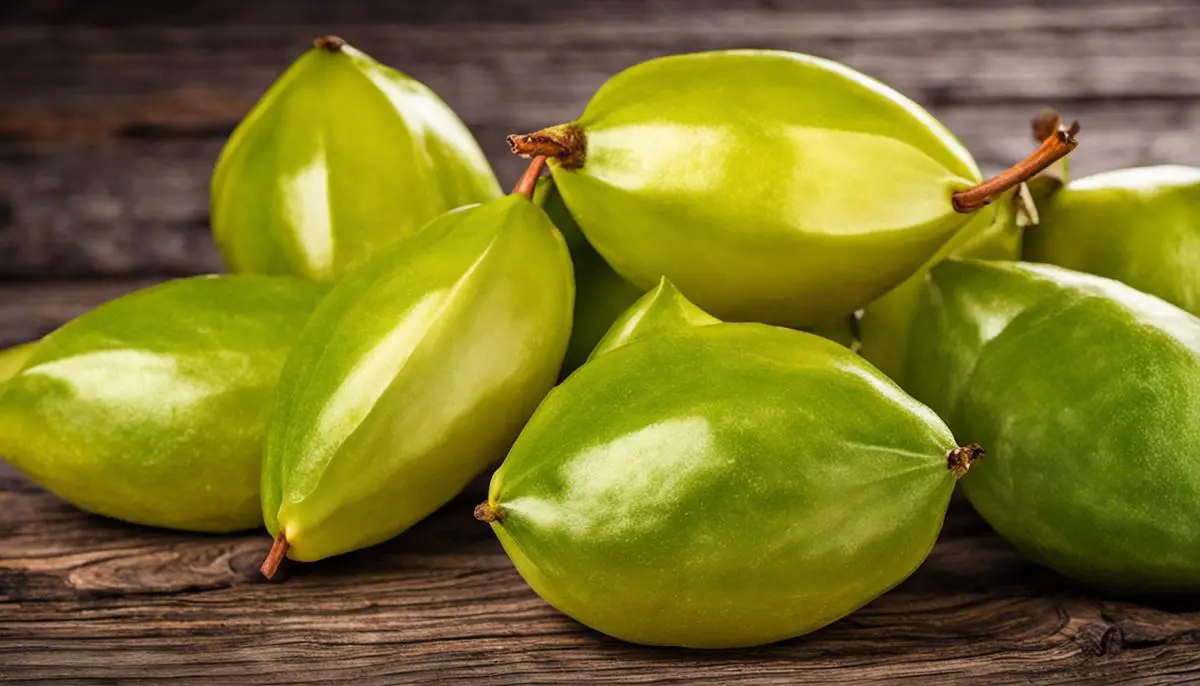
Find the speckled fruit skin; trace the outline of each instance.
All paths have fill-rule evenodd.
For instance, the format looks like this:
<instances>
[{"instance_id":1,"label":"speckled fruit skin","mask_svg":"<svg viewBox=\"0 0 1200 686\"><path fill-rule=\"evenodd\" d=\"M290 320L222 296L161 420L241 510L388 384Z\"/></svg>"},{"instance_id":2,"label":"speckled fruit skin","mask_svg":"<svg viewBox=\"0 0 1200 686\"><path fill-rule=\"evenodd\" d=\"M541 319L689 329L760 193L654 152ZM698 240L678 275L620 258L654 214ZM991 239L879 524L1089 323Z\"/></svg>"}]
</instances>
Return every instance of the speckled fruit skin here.
<instances>
[{"instance_id":1,"label":"speckled fruit skin","mask_svg":"<svg viewBox=\"0 0 1200 686\"><path fill-rule=\"evenodd\" d=\"M924 290L909 353L910 392L942 415L960 440L984 442L989 454L963 480L963 488L975 507L998 532L1034 560L1086 584L1125 594L1200 592L1200 404L1200 320L1159 299L1110 280L1044 265L948 261L934 268Z\"/></svg>"},{"instance_id":2,"label":"speckled fruit skin","mask_svg":"<svg viewBox=\"0 0 1200 686\"><path fill-rule=\"evenodd\" d=\"M84 510L135 523L201 532L226 532L260 527L259 478L264 437L271 400L288 351L326 289L297 279L251 276L221 276L173 281L116 299L72 321L40 341L21 372L0 386L0 455L43 487Z\"/></svg>"},{"instance_id":3,"label":"speckled fruit skin","mask_svg":"<svg viewBox=\"0 0 1200 686\"><path fill-rule=\"evenodd\" d=\"M1080 179L1055 192L1041 207L1040 225L1027 231L1024 253L1025 260L1052 264L1115 279L1144 292L1156 295L1194 314L1200 314L1200 167L1159 166L1118 170Z\"/></svg>"},{"instance_id":4,"label":"speckled fruit skin","mask_svg":"<svg viewBox=\"0 0 1200 686\"><path fill-rule=\"evenodd\" d=\"M1007 193L992 205L977 212L967 224L957 233L915 274L865 308L858 323L858 333L862 356L903 387L907 387L904 377L908 341L913 320L929 268L950 257L1013 261L1020 259L1023 230L1018 221L1015 190Z\"/></svg>"},{"instance_id":5,"label":"speckled fruit skin","mask_svg":"<svg viewBox=\"0 0 1200 686\"><path fill-rule=\"evenodd\" d=\"M630 642L702 648L751 646L805 634L846 615L906 578L925 559L940 529L955 479L947 467L947 454L956 444L944 424L850 350L814 335L763 325L683 322L673 331L662 322L680 319L662 304L673 299L662 287L634 304L650 334L611 335L612 348L596 355L547 396L492 479L486 511L500 514L491 525L522 576L548 603L592 628Z\"/></svg>"},{"instance_id":6,"label":"speckled fruit skin","mask_svg":"<svg viewBox=\"0 0 1200 686\"><path fill-rule=\"evenodd\" d=\"M486 160L468 129L435 93L409 76L380 64L351 46L333 44L336 49L313 48L300 57L260 100L234 132L220 155L212 180L211 209L214 237L232 272L294 275L318 281L334 281L450 209L499 197L502 192Z\"/></svg>"},{"instance_id":7,"label":"speckled fruit skin","mask_svg":"<svg viewBox=\"0 0 1200 686\"><path fill-rule=\"evenodd\" d=\"M913 102L875 80L834 62L787 52L741 50L672 56L646 62L617 74L596 93L577 122L544 130L553 136L576 132L586 148L575 161L550 160L550 170L567 206L593 246L621 276L647 290L666 275L691 301L721 319L803 327L834 320L857 310L910 276L970 218L953 210L952 194L979 183L980 173L969 154L940 123Z\"/></svg>"},{"instance_id":8,"label":"speckled fruit skin","mask_svg":"<svg viewBox=\"0 0 1200 686\"><path fill-rule=\"evenodd\" d=\"M564 204L551 179L547 177L539 180L534 200L547 214L564 237L571 255L576 290L572 334L563 363L561 375L566 376L584 362L615 320L645 292L618 275L589 244Z\"/></svg>"},{"instance_id":9,"label":"speckled fruit skin","mask_svg":"<svg viewBox=\"0 0 1200 686\"><path fill-rule=\"evenodd\" d=\"M312 316L284 370L268 436L263 472L262 513L272 536L285 531L290 558L309 562L371 545L399 534L455 496L475 476L501 458L543 396L555 382L570 333L573 290L570 259L564 241L547 216L526 197L514 195L446 214L340 282Z\"/></svg>"}]
</instances>

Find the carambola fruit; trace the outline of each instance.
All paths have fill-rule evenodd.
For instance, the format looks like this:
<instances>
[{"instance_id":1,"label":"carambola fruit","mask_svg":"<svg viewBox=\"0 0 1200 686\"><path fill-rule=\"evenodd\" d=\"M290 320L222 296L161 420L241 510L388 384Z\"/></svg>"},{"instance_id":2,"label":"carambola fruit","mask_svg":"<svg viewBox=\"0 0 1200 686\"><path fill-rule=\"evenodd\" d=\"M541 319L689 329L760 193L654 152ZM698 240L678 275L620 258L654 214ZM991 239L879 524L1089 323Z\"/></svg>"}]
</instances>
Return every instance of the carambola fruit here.
<instances>
[{"instance_id":1,"label":"carambola fruit","mask_svg":"<svg viewBox=\"0 0 1200 686\"><path fill-rule=\"evenodd\" d=\"M1046 263L1108 277L1162 298L1194 314L1200 314L1200 167L1158 166L1112 171L1073 181L1051 195L1040 207L1040 223L1025 234L1024 259Z\"/></svg>"},{"instance_id":2,"label":"carambola fruit","mask_svg":"<svg viewBox=\"0 0 1200 686\"><path fill-rule=\"evenodd\" d=\"M228 532L261 526L259 483L264 434L276 382L290 348L325 289L303 280L255 276L197 277L168 283L121 297L75 319L40 341L21 372L0 387L0 455L49 491L85 510L134 523L203 532Z\"/></svg>"},{"instance_id":3,"label":"carambola fruit","mask_svg":"<svg viewBox=\"0 0 1200 686\"><path fill-rule=\"evenodd\" d=\"M958 449L948 429L935 415L846 348L811 334L757 324L712 323L679 316L679 296L665 283L639 301L605 341L609 345L547 396L492 479L488 500L476 509L476 518L489 522L522 576L550 604L596 630L636 643L712 648L761 644L807 633L848 614L903 580L924 560L937 537L954 484L981 452L977 445Z\"/></svg>"},{"instance_id":4,"label":"carambola fruit","mask_svg":"<svg viewBox=\"0 0 1200 686\"><path fill-rule=\"evenodd\" d=\"M960 439L985 443L989 456L962 481L967 497L993 528L1033 560L1086 584L1124 593L1192 593L1200 591L1200 460L1200 319L1164 301L1111 280L1044 265L949 260L934 268L924 287L908 354L910 391L942 416Z\"/></svg>"},{"instance_id":5,"label":"carambola fruit","mask_svg":"<svg viewBox=\"0 0 1200 686\"><path fill-rule=\"evenodd\" d=\"M555 382L570 334L573 293L571 265L565 242L546 214L530 201L535 175L526 175L520 193L448 213L341 281L323 302L300 337L284 371L268 435L263 471L262 511L269 532L277 538L262 571L271 577L285 552L294 560L312 561L371 545L399 534L458 494L473 477L501 458L543 396Z\"/></svg>"},{"instance_id":6,"label":"carambola fruit","mask_svg":"<svg viewBox=\"0 0 1200 686\"><path fill-rule=\"evenodd\" d=\"M508 139L515 154L548 157L557 189L591 244L622 277L641 288L650 289L665 275L693 302L719 318L804 327L844 318L909 277L968 221L972 213L1074 148L1074 130L1054 132L1031 158L985 183L969 154L935 118L898 92L847 67L823 59L786 52L740 50L663 57L632 67L613 77L596 93L578 120Z\"/></svg>"},{"instance_id":7,"label":"carambola fruit","mask_svg":"<svg viewBox=\"0 0 1200 686\"><path fill-rule=\"evenodd\" d=\"M235 131L222 152L212 180L211 209L214 237L229 267L236 272L295 275L321 281L335 280L451 208L498 198L501 190L477 143L463 123L430 89L408 76L378 63L335 37L320 37L265 94Z\"/></svg>"}]
</instances>

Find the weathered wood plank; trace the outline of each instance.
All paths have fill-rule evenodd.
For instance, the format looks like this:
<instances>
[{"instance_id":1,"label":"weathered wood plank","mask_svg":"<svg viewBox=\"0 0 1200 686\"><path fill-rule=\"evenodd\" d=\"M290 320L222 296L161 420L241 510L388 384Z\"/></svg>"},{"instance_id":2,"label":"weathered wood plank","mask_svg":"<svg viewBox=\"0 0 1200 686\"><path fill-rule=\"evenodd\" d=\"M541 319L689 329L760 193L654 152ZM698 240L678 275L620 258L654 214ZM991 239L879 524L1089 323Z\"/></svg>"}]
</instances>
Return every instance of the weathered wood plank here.
<instances>
[{"instance_id":1,"label":"weathered wood plank","mask_svg":"<svg viewBox=\"0 0 1200 686\"><path fill-rule=\"evenodd\" d=\"M859 683L907 678L927 683L959 683L965 677L997 683L1071 683L1136 679L1143 683L1165 683L1200 670L1200 607L1177 604L1162 608L1090 596L1020 558L962 504L955 507L933 556L910 580L854 615L806 638L754 650L703 652L640 648L603 637L554 612L523 584L487 528L471 520L471 499L460 498L401 538L371 549L312 565L288 565L283 583L261 583L255 569L268 544L266 535L198 536L135 527L80 513L0 466L0 632L0 670L8 678L117 678L253 679L259 684L356 679L425 680L485 679L490 683L560 683L588 679L648 682L669 678L719 683L735 677L753 683L773 680Z\"/></svg>"},{"instance_id":2,"label":"weathered wood plank","mask_svg":"<svg viewBox=\"0 0 1200 686\"><path fill-rule=\"evenodd\" d=\"M0 75L0 216L0 277L167 274L213 271L221 264L207 236L207 183L222 139L264 89L306 45L314 33L335 29L388 62L404 67L436 88L470 123L505 182L517 177L520 164L506 152L502 135L574 117L605 77L632 63L663 53L746 45L798 49L834 57L878 76L932 107L990 169L1009 163L1026 152L1025 120L1042 105L1055 105L1086 125L1075 168L1081 172L1155 162L1200 163L1200 60L1200 5L1189 2L1045 4L1028 1L992 6L964 3L901 6L876 0L865 4L761 4L738 10L706 5L706 12L684 12L678 3L621 4L615 13L563 2L544 12L527 1L469 22L470 12L418 3L412 24L363 23L368 14L332 14L330 27L315 20L253 25L265 15L229 4L209 10L189 5L172 28L39 27L8 22L0 31L0 63L21 65ZM92 15L72 3L26 19L68 22ZM203 25L232 19L244 23L216 30ZM385 17L412 17L375 7Z\"/></svg>"},{"instance_id":3,"label":"weathered wood plank","mask_svg":"<svg viewBox=\"0 0 1200 686\"><path fill-rule=\"evenodd\" d=\"M175 275L221 271L223 266L210 237L208 218L208 185L212 167L223 143L223 137L203 135L197 137L123 138L103 144L0 142L0 278L67 278L77 276ZM1200 99L1175 102L1087 102L1064 107L1065 114L1084 123L1081 148L1072 157L1073 168L1079 175L1125 166L1164 163L1200 164ZM1021 103L1006 105L957 105L935 108L937 115L966 142L984 167L994 171L1017 160L1031 149L1026 122L1039 108ZM519 127L515 124L473 127L506 187L518 177L525 163L509 154L503 136Z\"/></svg>"}]
</instances>

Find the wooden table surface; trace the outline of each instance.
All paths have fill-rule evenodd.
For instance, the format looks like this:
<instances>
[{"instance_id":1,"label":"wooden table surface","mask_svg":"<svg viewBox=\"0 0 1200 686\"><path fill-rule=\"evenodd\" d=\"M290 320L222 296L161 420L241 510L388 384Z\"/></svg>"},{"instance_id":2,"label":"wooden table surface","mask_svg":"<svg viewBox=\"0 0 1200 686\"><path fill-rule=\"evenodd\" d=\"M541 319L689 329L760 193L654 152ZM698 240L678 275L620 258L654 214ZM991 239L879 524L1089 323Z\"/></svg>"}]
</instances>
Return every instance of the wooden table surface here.
<instances>
[{"instance_id":1,"label":"wooden table surface","mask_svg":"<svg viewBox=\"0 0 1200 686\"><path fill-rule=\"evenodd\" d=\"M142 3L0 2L0 329L0 347L38 337L91 306L163 278L222 269L208 234L207 182L224 138L261 92L317 34L334 33L430 84L474 130L505 184L514 181L522 164L506 154L503 135L573 118L607 75L641 60L670 52L745 46L784 48L824 55L863 69L916 98L959 135L987 170L1005 167L1029 151L1027 121L1043 106L1054 106L1085 126L1072 165L1077 174L1140 164L1200 162L1200 1L1080 1L828 0L722 3L715 0L596 1L589 3L487 2L342 3L226 0ZM255 571L269 543L265 534L198 536L131 526L78 512L0 463L0 680L299 681L460 681L564 683L584 680L859 683L907 678L923 683L1200 682L1200 601L1175 599L1142 602L1097 596L1025 561L963 504L955 504L933 555L910 580L855 614L808 637L754 650L705 652L641 648L603 637L554 612L523 584L487 527L470 517L480 486L393 542L318 564L286 566L282 583L266 584Z\"/></svg>"}]
</instances>

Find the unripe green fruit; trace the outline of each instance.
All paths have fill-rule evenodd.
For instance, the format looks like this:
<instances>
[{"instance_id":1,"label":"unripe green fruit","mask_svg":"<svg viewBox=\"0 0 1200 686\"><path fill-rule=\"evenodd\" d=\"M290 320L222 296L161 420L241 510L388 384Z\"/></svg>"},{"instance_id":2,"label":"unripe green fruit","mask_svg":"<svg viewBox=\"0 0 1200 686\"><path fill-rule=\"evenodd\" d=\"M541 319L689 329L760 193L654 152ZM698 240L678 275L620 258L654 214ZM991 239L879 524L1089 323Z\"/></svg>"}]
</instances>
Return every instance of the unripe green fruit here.
<instances>
[{"instance_id":1,"label":"unripe green fruit","mask_svg":"<svg viewBox=\"0 0 1200 686\"><path fill-rule=\"evenodd\" d=\"M472 134L438 96L418 81L384 65L333 37L320 38L267 92L236 130L222 152L212 180L212 220L215 239L231 271L294 275L321 281L333 281L450 209L495 198L502 192Z\"/></svg>"},{"instance_id":2,"label":"unripe green fruit","mask_svg":"<svg viewBox=\"0 0 1200 686\"><path fill-rule=\"evenodd\" d=\"M259 484L264 435L274 391L288 351L326 289L302 280L253 276L221 276L174 281L121 297L75 319L39 342L20 373L0 386L0 455L43 487L84 510L134 523L203 532L225 532L260 527Z\"/></svg>"}]
</instances>

